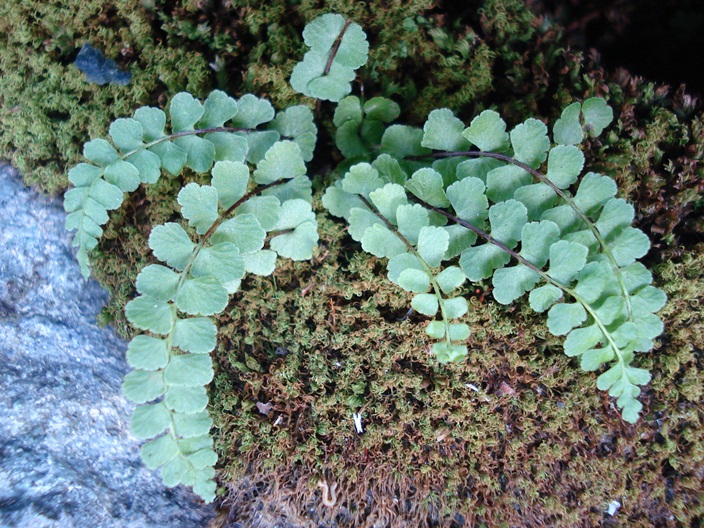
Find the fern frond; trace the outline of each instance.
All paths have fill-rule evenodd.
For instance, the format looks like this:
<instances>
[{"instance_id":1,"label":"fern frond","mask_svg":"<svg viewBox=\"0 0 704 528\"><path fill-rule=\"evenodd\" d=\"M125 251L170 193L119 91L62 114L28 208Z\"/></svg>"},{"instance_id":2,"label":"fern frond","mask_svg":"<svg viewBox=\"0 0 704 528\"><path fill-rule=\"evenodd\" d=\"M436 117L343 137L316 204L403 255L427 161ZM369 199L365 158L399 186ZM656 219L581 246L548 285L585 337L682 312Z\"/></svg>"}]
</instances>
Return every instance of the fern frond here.
<instances>
[{"instance_id":1,"label":"fern frond","mask_svg":"<svg viewBox=\"0 0 704 528\"><path fill-rule=\"evenodd\" d=\"M112 123L109 130L110 140L96 139L85 144L84 155L91 163L81 163L69 170L69 179L74 187L65 193L64 206L67 213L66 230L76 231L72 244L78 247L77 257L84 277L90 276L89 252L96 247L103 232L102 227L108 221L108 211L121 207L125 193L134 191L141 183L156 183L164 170L175 176L187 167L197 172L208 172L216 161L248 162L257 163L274 143L283 138L290 139L298 144L305 159L311 159L317 132L309 109L300 106L291 108L275 117L275 112L269 102L247 94L237 101L220 91L213 91L202 104L188 93L178 93L171 101L168 114L157 108L143 107L135 111L133 118L121 118ZM171 130L167 132L167 120L171 123ZM266 130L257 128L268 123Z\"/></svg>"},{"instance_id":2,"label":"fern frond","mask_svg":"<svg viewBox=\"0 0 704 528\"><path fill-rule=\"evenodd\" d=\"M396 158L393 162L383 154L372 163L353 165L340 183L328 189L322 202L332 214L347 218L352 237L362 242L363 249L379 257L389 258L389 279L415 294L411 305L421 313L441 319L430 323L425 332L441 341L433 347L441 361L462 359L459 342L470 335L461 327L452 332L450 320L464 315L466 300L444 299L438 280L445 273L454 278L459 268L470 282L492 278L494 299L508 305L528 293L531 307L540 312L548 310L547 328L555 335L566 335L565 353L580 357L583 370L592 371L608 365L608 370L600 375L596 385L615 397L626 421L635 422L643 406L636 399L651 377L647 371L631 366L636 352L650 351L664 326L655 314L666 302L664 293L651 285L652 274L636 260L646 254L650 244L645 234L632 226L634 207L615 197L617 186L611 178L590 172L583 176L573 196L568 190L581 176L585 158L576 145L586 136L599 134L611 120L611 111L602 100L592 99L566 108L552 133L563 144L552 145L545 124L532 118L507 133L505 123L495 111L484 111L467 128L448 110L432 111L422 131L394 124L384 132L380 150ZM546 163L546 175L536 170ZM480 151L468 150L473 143Z\"/></svg>"},{"instance_id":3,"label":"fern frond","mask_svg":"<svg viewBox=\"0 0 704 528\"><path fill-rule=\"evenodd\" d=\"M213 167L211 185L187 184L178 194L182 215L189 227L173 222L155 226L148 242L155 256L163 264L150 264L139 273L136 283L138 296L125 306L126 317L134 326L148 333L135 336L129 345L127 359L134 370L126 376L123 386L125 395L139 405L132 416L132 431L141 439L151 439L142 448L142 457L149 468L160 469L166 486L188 485L208 503L215 497L214 466L217 460L209 433L212 422L206 409L208 401L205 387L213 378L212 360L209 355L216 345L217 333L214 317L225 309L232 294L236 293L246 272L267 275L273 273L277 256L299 260L310 258L317 239L317 223L311 208L310 182L305 196L280 200L276 195L261 196L306 173L299 147L293 141L279 141L270 147L252 173L242 161L217 161ZM267 249L264 244L268 236L272 237Z\"/></svg>"}]
</instances>

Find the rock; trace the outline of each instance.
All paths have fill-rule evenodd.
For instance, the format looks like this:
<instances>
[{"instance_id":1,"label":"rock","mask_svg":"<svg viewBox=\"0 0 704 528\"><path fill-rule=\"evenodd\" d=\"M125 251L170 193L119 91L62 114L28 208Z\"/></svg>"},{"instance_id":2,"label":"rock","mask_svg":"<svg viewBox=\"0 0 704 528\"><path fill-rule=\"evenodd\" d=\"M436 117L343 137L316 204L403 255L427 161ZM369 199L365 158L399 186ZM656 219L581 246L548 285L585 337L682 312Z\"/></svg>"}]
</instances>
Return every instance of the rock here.
<instances>
[{"instance_id":1,"label":"rock","mask_svg":"<svg viewBox=\"0 0 704 528\"><path fill-rule=\"evenodd\" d=\"M192 492L183 488L166 489L158 474L145 468L139 457L139 442L129 434L129 417L133 406L122 397L119 385L128 369L124 356L127 345L110 330L97 328L95 318L108 296L95 281L84 281L73 256L69 233L63 229L65 214L59 200L50 201L23 186L18 174L9 166L0 166L0 363L0 515L0 526L43 528L203 527L216 514L212 505L204 506Z\"/></svg>"}]
</instances>

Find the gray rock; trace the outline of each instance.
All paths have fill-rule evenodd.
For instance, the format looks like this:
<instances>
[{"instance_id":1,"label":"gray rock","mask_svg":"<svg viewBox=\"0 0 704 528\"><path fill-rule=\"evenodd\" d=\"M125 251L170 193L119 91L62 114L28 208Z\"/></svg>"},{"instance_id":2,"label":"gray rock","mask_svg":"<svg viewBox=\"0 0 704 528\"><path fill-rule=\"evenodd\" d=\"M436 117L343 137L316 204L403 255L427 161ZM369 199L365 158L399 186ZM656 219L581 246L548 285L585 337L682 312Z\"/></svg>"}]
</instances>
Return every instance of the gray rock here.
<instances>
[{"instance_id":1,"label":"gray rock","mask_svg":"<svg viewBox=\"0 0 704 528\"><path fill-rule=\"evenodd\" d=\"M95 281L84 282L72 253L69 234L63 229L65 214L59 200L50 201L35 192L24 188L18 174L8 166L0 166L0 417L0 527L64 528L185 527L205 526L214 515L214 507L202 505L188 489L165 489L158 474L145 468L139 457L139 443L129 433L129 418L133 406L121 397L120 382L129 369L123 357L127 345L110 330L97 328L94 319L108 296Z\"/></svg>"}]
</instances>

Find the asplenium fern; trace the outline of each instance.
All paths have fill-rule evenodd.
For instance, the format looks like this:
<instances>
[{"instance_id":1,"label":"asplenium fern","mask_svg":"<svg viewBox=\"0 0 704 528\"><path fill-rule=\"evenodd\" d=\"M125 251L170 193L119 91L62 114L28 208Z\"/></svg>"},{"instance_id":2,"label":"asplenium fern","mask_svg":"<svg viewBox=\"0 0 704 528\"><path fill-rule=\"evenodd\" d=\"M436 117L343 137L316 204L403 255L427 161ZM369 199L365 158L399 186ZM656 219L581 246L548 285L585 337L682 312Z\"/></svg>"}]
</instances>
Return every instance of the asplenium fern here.
<instances>
[{"instance_id":1,"label":"asplenium fern","mask_svg":"<svg viewBox=\"0 0 704 528\"><path fill-rule=\"evenodd\" d=\"M202 104L187 93L176 94L170 105L171 134L164 133L167 116L160 108L139 108L132 119L119 119L110 126L110 140L97 139L86 144L84 154L95 164L81 163L68 172L75 187L66 193L67 228L78 230L74 240L84 276L89 274L88 252L96 246L109 210L119 208L125 192L133 191L141 183L156 183L163 169L176 176L186 167L198 172L211 172L211 185L188 184L177 194L183 220L153 227L148 243L159 263L146 266L136 278L137 297L125 305L126 316L132 325L145 333L134 336L129 345L126 358L133 369L123 382L124 396L138 404L131 421L132 432L141 439L152 439L142 447L142 458L150 469L160 468L166 485L188 484L207 502L215 497L214 468L217 459L209 432L212 422L206 409L208 401L206 389L214 374L209 353L216 347L217 329L213 317L222 312L247 272L265 276L274 272L277 257L308 260L318 239L317 224L311 208L311 183L304 163L312 158L317 131L308 107L293 107L276 115L268 102L247 94L237 101L216 90Z\"/></svg>"},{"instance_id":2,"label":"asplenium fern","mask_svg":"<svg viewBox=\"0 0 704 528\"><path fill-rule=\"evenodd\" d=\"M196 172L208 172L216 161L232 161L257 163L272 145L283 137L292 140L299 146L304 160L312 159L317 132L310 109L302 106L293 107L277 115L269 102L249 94L236 101L221 91L213 91L202 104L187 93L178 93L171 101L169 111L171 130L166 133L167 115L161 109L146 107L138 109L132 118L121 118L112 123L109 131L111 140L95 139L84 145L84 156L93 163L81 163L69 170L69 180L75 186L65 194L64 206L68 214L65 228L76 231L73 242L78 248L77 256L84 278L90 275L89 252L95 248L103 232L101 226L108 221L107 211L119 208L125 193L134 191L142 183L148 184L157 182L163 170L176 177L186 166Z\"/></svg>"},{"instance_id":3,"label":"asplenium fern","mask_svg":"<svg viewBox=\"0 0 704 528\"><path fill-rule=\"evenodd\" d=\"M506 133L506 124L495 111L485 110L467 127L446 108L431 112L423 130L392 126L383 133L374 161L355 164L324 196L323 203L333 215L344 217L349 223L349 232L365 251L388 260L388 278L413 294L412 308L435 319L426 328L426 333L438 341L431 346L440 362L461 361L467 353L468 326L458 321L468 310L467 300L457 293L465 280L476 281L492 278L494 299L503 304L510 304L529 292L529 305L538 312L548 311L547 327L555 335L566 335L565 351L568 356L580 356L582 369L593 372L606 364L610 367L597 379L597 386L616 398L625 420L635 423L642 408L637 399L640 387L650 381L649 372L631 365L637 352L649 352L664 326L655 314L667 301L664 293L651 285L653 275L637 260L649 250L648 236L632 226L634 207L615 196L618 187L611 178L590 172L583 176L573 196L568 190L581 176L585 157L577 147L586 133L596 137L612 120L612 112L600 98L570 105L552 130L556 145L550 141L546 125L532 118ZM547 160L546 175L537 171Z\"/></svg>"},{"instance_id":4,"label":"asplenium fern","mask_svg":"<svg viewBox=\"0 0 704 528\"><path fill-rule=\"evenodd\" d=\"M643 406L636 399L651 374L632 365L636 352L648 352L664 326L655 314L666 301L665 293L652 286L652 274L637 260L649 251L648 236L632 226L634 207L618 197L614 179L591 172L582 175L585 158L578 147L586 136L597 137L612 120L612 112L600 98L569 105L552 129L552 141L543 122L531 118L507 132L507 125L495 111L485 110L466 127L448 108L431 112L423 129L391 123L401 115L397 103L380 97L364 101L349 95L356 70L367 62L368 46L362 27L331 13L309 23L303 35L310 50L292 72L291 86L306 95L339 103L334 114L335 142L346 159L339 168L345 175L326 190L322 203L332 215L347 219L351 236L369 253L388 260L388 279L414 295L411 304L416 311L433 318L424 330L435 342L431 347L440 362L461 361L468 353L469 326L461 321L469 307L462 288L465 282L492 279L494 299L506 305L528 294L529 305L538 312L548 311L547 327L555 335L565 335L565 354L579 357L586 372L608 367L597 379L597 386L615 396L626 421L635 422ZM212 448L206 387L214 376L210 354L217 342L216 316L223 311L247 272L265 276L274 273L277 257L309 260L318 238L305 162L312 160L317 131L310 109L298 105L276 114L269 102L248 94L237 101L216 90L202 103L185 92L173 97L168 112L148 107L138 109L132 118L116 120L110 127L110 138L87 142L83 154L92 163L80 163L68 172L74 187L65 194L66 228L74 231L83 276L90 275L89 254L97 245L109 212L121 206L125 193L158 180L164 170L176 177L186 168L211 175L210 185L187 184L177 194L183 220L155 226L148 241L157 262L142 269L136 280L137 297L125 305L126 317L141 332L128 345L127 360L134 369L124 380L124 394L138 405L132 419L133 434L148 441L141 450L147 466L160 469L166 485L187 484L207 502L215 498L214 466L218 458Z\"/></svg>"}]
</instances>

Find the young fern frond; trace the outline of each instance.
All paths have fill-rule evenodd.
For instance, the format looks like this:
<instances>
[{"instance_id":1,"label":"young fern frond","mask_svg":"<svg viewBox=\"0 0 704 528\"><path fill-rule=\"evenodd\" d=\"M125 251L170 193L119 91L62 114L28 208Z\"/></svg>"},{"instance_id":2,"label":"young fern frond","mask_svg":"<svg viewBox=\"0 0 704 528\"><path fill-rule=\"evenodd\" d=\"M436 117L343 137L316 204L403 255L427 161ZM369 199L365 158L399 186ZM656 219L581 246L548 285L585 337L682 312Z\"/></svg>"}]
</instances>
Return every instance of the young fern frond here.
<instances>
[{"instance_id":1,"label":"young fern frond","mask_svg":"<svg viewBox=\"0 0 704 528\"><path fill-rule=\"evenodd\" d=\"M304 56L303 60L294 67L290 81L294 90L307 96L323 100L338 102L351 92L351 83L355 77L355 70L366 64L369 46L364 32L360 26L338 14L325 14L308 23L303 32L304 43L311 49Z\"/></svg>"},{"instance_id":2,"label":"young fern frond","mask_svg":"<svg viewBox=\"0 0 704 528\"><path fill-rule=\"evenodd\" d=\"M568 106L552 134L566 144L551 145L545 124L532 118L506 133L506 125L496 112L484 111L467 128L447 109L432 111L423 130L393 125L382 134L381 153L373 162L353 165L342 181L329 188L322 202L332 214L348 219L351 234L370 254L389 258L389 279L415 294L411 305L420 312L435 317L439 307L457 304L458 310L440 311L441 320L431 322L425 332L441 341L432 347L441 361L461 359L467 350L459 343L470 334L462 327L452 332L450 320L465 314L467 301L459 297L445 301L433 282L434 277L456 276L459 268L470 282L492 278L494 298L502 304L510 304L528 292L532 309L548 312L547 328L555 335L566 335L565 351L568 356L580 356L582 369L592 372L607 364L610 368L597 379L597 386L615 397L626 421L635 422L642 407L636 398L651 376L647 371L631 366L636 352L650 351L664 326L655 314L666 302L664 293L651 285L652 274L638 261L650 248L646 235L632 226L634 208L616 197L616 184L611 178L593 173L584 175L573 197L567 190L578 181L585 157L575 145L587 134L596 135L611 121L611 111L600 98ZM546 175L535 170L547 161ZM442 268L443 263L453 263L458 256L458 264ZM469 151L472 143L482 150ZM431 253L436 259L423 258ZM512 258L519 263L509 266Z\"/></svg>"},{"instance_id":3,"label":"young fern frond","mask_svg":"<svg viewBox=\"0 0 704 528\"><path fill-rule=\"evenodd\" d=\"M217 330L213 317L225 310L230 296L237 291L246 272L262 275L273 273L277 256L299 260L310 259L317 240L317 223L311 207L311 187L308 179L307 192L293 196L285 188L287 182L304 176L306 168L298 146L291 141L280 141L270 147L251 175L247 165L239 161L219 161L213 166L211 185L187 184L178 195L181 212L189 227L173 222L155 226L148 243L160 264L149 265L139 273L136 284L139 295L125 306L126 317L134 326L148 333L135 336L129 344L127 359L134 370L126 376L123 386L125 396L139 405L132 416L132 430L137 437L151 440L142 447L142 457L150 469L160 468L166 486L189 485L206 501L213 501L215 492L214 465L217 460L209 433L212 422L206 409L208 401L205 387L213 378L212 361L209 354L216 346ZM269 236L269 249L264 247Z\"/></svg>"},{"instance_id":4,"label":"young fern frond","mask_svg":"<svg viewBox=\"0 0 704 528\"><path fill-rule=\"evenodd\" d=\"M198 172L207 172L216 161L258 162L269 148L283 137L298 143L305 161L311 160L316 138L316 130L310 110L304 106L293 107L277 115L269 102L247 94L237 101L220 91L213 91L202 104L188 93L179 93L172 99L168 114L158 108L144 107L137 110L132 118L121 118L112 123L109 130L110 140L96 139L85 144L84 155L91 163L81 163L69 170L69 179L74 187L65 193L64 206L67 212L66 228L71 231L76 230L73 245L78 247L77 257L84 277L90 276L89 252L95 248L103 232L102 227L108 220L108 211L119 208L126 192L132 192L142 183L155 183L160 178L162 169L176 176L186 167ZM168 119L171 123L170 132L165 131Z\"/></svg>"}]
</instances>

